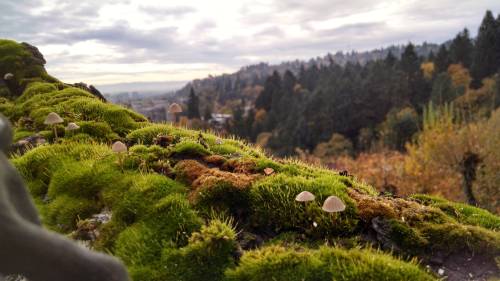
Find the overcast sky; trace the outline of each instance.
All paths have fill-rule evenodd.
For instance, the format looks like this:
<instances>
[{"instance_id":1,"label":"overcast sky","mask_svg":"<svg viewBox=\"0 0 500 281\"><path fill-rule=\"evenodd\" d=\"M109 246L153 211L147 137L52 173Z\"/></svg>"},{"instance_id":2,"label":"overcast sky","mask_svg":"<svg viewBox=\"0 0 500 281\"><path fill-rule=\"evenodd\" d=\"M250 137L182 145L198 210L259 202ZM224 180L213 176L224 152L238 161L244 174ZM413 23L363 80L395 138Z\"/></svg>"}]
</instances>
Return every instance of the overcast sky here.
<instances>
[{"instance_id":1,"label":"overcast sky","mask_svg":"<svg viewBox=\"0 0 500 281\"><path fill-rule=\"evenodd\" d=\"M306 59L341 50L365 50L395 44L430 42L440 43L452 37L464 27L468 27L474 36L486 10L490 8L496 15L500 10L500 0L405 0L393 1L359 0L186 0L179 1L127 0L0 0L0 37L29 42L39 47L48 61L47 68L50 73L66 82L83 81L99 85L143 81L184 81L237 70L241 66L262 61L274 63L286 60Z\"/></svg>"}]
</instances>

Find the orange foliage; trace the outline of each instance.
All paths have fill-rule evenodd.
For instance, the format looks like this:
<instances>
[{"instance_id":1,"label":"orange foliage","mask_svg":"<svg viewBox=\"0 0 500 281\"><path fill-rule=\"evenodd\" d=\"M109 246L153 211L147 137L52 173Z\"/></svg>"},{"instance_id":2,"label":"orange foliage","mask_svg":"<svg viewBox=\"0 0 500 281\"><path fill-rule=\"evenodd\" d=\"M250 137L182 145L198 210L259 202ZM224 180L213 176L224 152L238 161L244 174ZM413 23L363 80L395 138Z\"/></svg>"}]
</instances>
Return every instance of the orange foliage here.
<instances>
[{"instance_id":1,"label":"orange foliage","mask_svg":"<svg viewBox=\"0 0 500 281\"><path fill-rule=\"evenodd\" d=\"M425 62L421 64L421 69L423 73L425 78L427 79L431 79L433 75L435 70L435 66L433 62Z\"/></svg>"},{"instance_id":2,"label":"orange foliage","mask_svg":"<svg viewBox=\"0 0 500 281\"><path fill-rule=\"evenodd\" d=\"M460 64L451 64L448 68L448 73L450 76L454 87L458 87L462 86L466 89L468 89L472 79L469 73L469 70L464 67Z\"/></svg>"}]
</instances>

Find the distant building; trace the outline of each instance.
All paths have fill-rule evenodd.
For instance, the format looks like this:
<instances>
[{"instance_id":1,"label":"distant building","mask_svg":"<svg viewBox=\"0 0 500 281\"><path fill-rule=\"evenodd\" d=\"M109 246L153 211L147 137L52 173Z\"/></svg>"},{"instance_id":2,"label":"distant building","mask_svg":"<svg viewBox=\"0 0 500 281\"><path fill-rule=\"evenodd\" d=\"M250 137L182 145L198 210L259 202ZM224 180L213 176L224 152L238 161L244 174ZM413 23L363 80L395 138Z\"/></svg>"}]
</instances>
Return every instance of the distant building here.
<instances>
[{"instance_id":1,"label":"distant building","mask_svg":"<svg viewBox=\"0 0 500 281\"><path fill-rule=\"evenodd\" d=\"M223 130L226 126L228 122L232 117L232 115L230 114L212 113L210 122L211 127L217 130Z\"/></svg>"}]
</instances>

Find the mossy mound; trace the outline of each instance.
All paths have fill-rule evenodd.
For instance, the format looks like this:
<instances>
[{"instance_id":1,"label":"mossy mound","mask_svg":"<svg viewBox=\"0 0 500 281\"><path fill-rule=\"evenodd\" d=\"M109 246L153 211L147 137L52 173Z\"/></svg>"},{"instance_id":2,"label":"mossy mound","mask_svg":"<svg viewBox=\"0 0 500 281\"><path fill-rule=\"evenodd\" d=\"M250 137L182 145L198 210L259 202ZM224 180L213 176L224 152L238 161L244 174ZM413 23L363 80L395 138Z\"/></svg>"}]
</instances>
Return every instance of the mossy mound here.
<instances>
[{"instance_id":1,"label":"mossy mound","mask_svg":"<svg viewBox=\"0 0 500 281\"><path fill-rule=\"evenodd\" d=\"M63 233L71 232L98 213L111 212L111 220L96 227L99 234L91 243L94 249L111 253L123 259L135 280L413 280L431 280L435 277L423 266L438 256L442 259L441 266L447 267L447 260L461 256L465 258L480 256L487 265L496 266L483 276L500 273L494 261L500 256L499 218L481 209L428 196L416 195L410 198L397 198L382 196L372 187L359 182L354 178L292 160L273 159L258 149L235 139L224 139L210 133L190 130L167 124L151 124L142 116L121 107L105 103L86 92L57 82L35 81L27 84L22 95L16 98L0 99L0 111L9 117L16 126L16 139L38 132L46 136L49 142L34 148L21 155L13 155L11 160L24 177L47 227ZM42 123L48 112L57 112L67 122L77 122L81 129L70 133L60 126L57 141ZM321 210L324 199L333 195L341 199L347 207L342 212L328 213ZM122 140L129 148L128 153L116 154L111 149L111 141ZM306 190L316 195L312 202L295 202L295 196Z\"/></svg>"}]
</instances>

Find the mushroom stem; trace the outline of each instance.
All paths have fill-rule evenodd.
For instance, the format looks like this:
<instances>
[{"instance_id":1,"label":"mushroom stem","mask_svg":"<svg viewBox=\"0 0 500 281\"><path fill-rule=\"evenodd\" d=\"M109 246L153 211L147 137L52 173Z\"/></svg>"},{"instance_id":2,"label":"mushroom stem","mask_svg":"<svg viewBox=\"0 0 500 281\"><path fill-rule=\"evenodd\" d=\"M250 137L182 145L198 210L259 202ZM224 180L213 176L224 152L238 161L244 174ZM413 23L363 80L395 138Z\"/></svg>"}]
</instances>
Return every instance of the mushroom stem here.
<instances>
[{"instance_id":1,"label":"mushroom stem","mask_svg":"<svg viewBox=\"0 0 500 281\"><path fill-rule=\"evenodd\" d=\"M118 163L120 167L122 173L124 173L124 169L123 165L124 165L123 153L118 153Z\"/></svg>"},{"instance_id":2,"label":"mushroom stem","mask_svg":"<svg viewBox=\"0 0 500 281\"><path fill-rule=\"evenodd\" d=\"M57 130L56 126L58 125L54 124L53 125L54 136L56 138L53 140L57 141L58 137Z\"/></svg>"}]
</instances>

